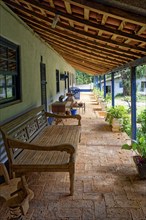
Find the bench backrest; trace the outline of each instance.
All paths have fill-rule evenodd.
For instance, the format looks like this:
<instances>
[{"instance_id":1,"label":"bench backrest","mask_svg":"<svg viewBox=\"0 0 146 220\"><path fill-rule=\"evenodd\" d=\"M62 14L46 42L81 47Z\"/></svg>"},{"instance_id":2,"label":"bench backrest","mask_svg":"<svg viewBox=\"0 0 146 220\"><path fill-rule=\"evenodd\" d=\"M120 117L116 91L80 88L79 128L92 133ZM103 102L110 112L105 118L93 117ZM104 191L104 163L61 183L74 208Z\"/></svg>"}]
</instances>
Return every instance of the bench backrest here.
<instances>
[{"instance_id":1,"label":"bench backrest","mask_svg":"<svg viewBox=\"0 0 146 220\"><path fill-rule=\"evenodd\" d=\"M20 154L20 150L14 151L8 147L7 142L7 136L8 136L15 139L20 140L24 142L31 142L44 127L48 125L47 116L46 118L45 112L43 106L42 106L35 108L24 114L20 116L1 126L0 129L1 130L4 141L4 142L8 156L8 158L12 160L13 155L15 157L19 152Z\"/></svg>"}]
</instances>

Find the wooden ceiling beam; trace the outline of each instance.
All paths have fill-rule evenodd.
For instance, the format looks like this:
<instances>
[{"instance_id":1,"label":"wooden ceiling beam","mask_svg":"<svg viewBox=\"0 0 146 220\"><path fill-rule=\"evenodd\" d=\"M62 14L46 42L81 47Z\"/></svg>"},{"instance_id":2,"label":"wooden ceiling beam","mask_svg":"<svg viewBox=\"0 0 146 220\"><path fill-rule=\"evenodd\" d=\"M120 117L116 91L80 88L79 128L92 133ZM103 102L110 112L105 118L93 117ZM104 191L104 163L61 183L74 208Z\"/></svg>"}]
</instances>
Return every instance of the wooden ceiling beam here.
<instances>
[{"instance_id":1,"label":"wooden ceiling beam","mask_svg":"<svg viewBox=\"0 0 146 220\"><path fill-rule=\"evenodd\" d=\"M85 20L89 20L89 13L90 13L89 9L86 9L85 7L84 12L84 18ZM84 27L84 31L87 32L88 30L88 26L86 24Z\"/></svg>"},{"instance_id":2,"label":"wooden ceiling beam","mask_svg":"<svg viewBox=\"0 0 146 220\"><path fill-rule=\"evenodd\" d=\"M60 36L62 38L67 39L73 42L77 42L83 45L89 46L90 44L90 48L92 46L96 49L104 51L108 53L110 53L112 50L112 53L118 56L127 58L128 59L133 59L141 57L135 52L134 52L127 50L125 50L121 48L116 48L106 45L101 44L98 42L97 44L97 42L85 39L84 39L80 37L77 38L76 35L68 34L70 33L65 33L64 31L60 30L58 34L58 30L49 28L48 26L46 29L46 24L39 22L39 25L38 22L34 20L30 21L30 17L26 15L24 16L22 16L24 15L19 13L20 17L22 17L27 23L29 19L29 24L35 25L35 29L36 27L40 28L40 30L42 29L48 33L51 33L56 36ZM32 27L33 29L33 26Z\"/></svg>"},{"instance_id":3,"label":"wooden ceiling beam","mask_svg":"<svg viewBox=\"0 0 146 220\"><path fill-rule=\"evenodd\" d=\"M108 63L106 59L97 59L94 57L92 57L89 55L85 57L85 55L81 53L78 53L78 55L75 51L71 51L73 52L69 54L68 52L69 51L65 49L60 46L56 45L55 45L50 42L50 44L54 49L55 47L60 54L60 51L64 52L63 53L68 55L69 56L75 56L81 58L83 60L87 59L85 60L91 59L89 60L94 60L94 63L97 62L95 63L101 66L107 68L105 69L109 68L109 69L113 67L114 65L115 67L115 64L109 63Z\"/></svg>"},{"instance_id":4,"label":"wooden ceiling beam","mask_svg":"<svg viewBox=\"0 0 146 220\"><path fill-rule=\"evenodd\" d=\"M118 28L118 29L122 31L124 28L125 24L125 20L123 20L120 24Z\"/></svg>"},{"instance_id":5,"label":"wooden ceiling beam","mask_svg":"<svg viewBox=\"0 0 146 220\"><path fill-rule=\"evenodd\" d=\"M124 19L120 24L118 28L118 30L121 30L122 31L124 27L125 23ZM117 36L118 35L112 34L114 35L110 38L113 40L116 40Z\"/></svg>"},{"instance_id":6,"label":"wooden ceiling beam","mask_svg":"<svg viewBox=\"0 0 146 220\"><path fill-rule=\"evenodd\" d=\"M51 32L50 34L49 32L48 37L51 37L55 39L53 40L57 39L61 40L64 45L66 41L67 42L71 44L72 46L72 44L77 46L78 47L82 47L84 49L89 49L98 54L99 52L102 56L102 54L106 56L111 56L111 51L104 49L98 47L93 45L94 44L89 45L83 42L77 41L70 39L68 41L67 37L60 37L56 35L54 36ZM137 56L133 57L135 56L129 56L124 54L113 52L112 57L116 59L117 58L119 58L126 61L135 59L136 57ZM138 55L137 58L139 57Z\"/></svg>"},{"instance_id":7,"label":"wooden ceiling beam","mask_svg":"<svg viewBox=\"0 0 146 220\"><path fill-rule=\"evenodd\" d=\"M88 73L95 75L99 74L100 75L104 74L103 73L103 71L102 73L99 69L95 69L87 67L83 65L80 65L74 61L73 61L68 58L67 61L78 70L82 70L83 72Z\"/></svg>"},{"instance_id":8,"label":"wooden ceiling beam","mask_svg":"<svg viewBox=\"0 0 146 220\"><path fill-rule=\"evenodd\" d=\"M64 2L67 13L72 14L72 12L71 7L69 2Z\"/></svg>"},{"instance_id":9,"label":"wooden ceiling beam","mask_svg":"<svg viewBox=\"0 0 146 220\"><path fill-rule=\"evenodd\" d=\"M94 73L99 72L102 74L104 72L100 71L100 69L87 66L83 64L80 64L79 66L78 62L75 61L70 59L70 58L67 57L66 60L70 63L76 66L83 68L87 71L88 70L89 71L96 72ZM106 71L105 70L105 72L106 72Z\"/></svg>"},{"instance_id":10,"label":"wooden ceiling beam","mask_svg":"<svg viewBox=\"0 0 146 220\"><path fill-rule=\"evenodd\" d=\"M129 20L130 16L132 20L128 21L124 10L122 8L118 18L118 13L120 10L111 6L112 4L108 7L103 4L105 2L96 4L94 0L92 2L85 0L63 0L64 2L64 8L62 8L63 5L57 5L57 2L52 0L48 0L50 7L46 0L44 1L24 0L26 1L2 0L5 2L22 18L35 31L59 53L61 53L63 57L70 60L70 62L74 62L74 66L77 65L81 68L85 68L93 72L98 71L101 73L108 71L119 66L120 68L129 65L128 62L132 63L136 57L143 59L143 57L146 53L145 45L146 45L145 33L146 27L145 17L141 15L137 17L137 14L129 12L127 14ZM52 30L51 25L55 14L59 14L60 20L57 24L56 29ZM119 26L115 24L115 29L108 25L108 21L113 18L116 18L121 22ZM127 29L123 29L126 23L130 23L136 25L133 31L131 29L131 34L126 32ZM102 16L101 24L93 22L94 18L91 14ZM77 8L81 12L85 13L81 14L76 11L72 15L72 9ZM67 13L63 13L65 9ZM119 19L121 15L123 19ZM134 16L136 20L133 20ZM92 17L90 21L90 16Z\"/></svg>"},{"instance_id":11,"label":"wooden ceiling beam","mask_svg":"<svg viewBox=\"0 0 146 220\"><path fill-rule=\"evenodd\" d=\"M78 64L72 63L70 61L70 65L74 66L75 69L80 71L83 72L84 72L91 75L101 75L104 73L99 73L96 71L97 72L93 71L89 70L91 69L87 70L87 69L77 65ZM69 63L69 62L68 61L68 63Z\"/></svg>"},{"instance_id":12,"label":"wooden ceiling beam","mask_svg":"<svg viewBox=\"0 0 146 220\"><path fill-rule=\"evenodd\" d=\"M64 57L64 55L69 56L73 58L79 59L83 61L86 61L91 63L92 62L93 64L98 65L99 68L100 66L100 69L112 69L110 68L116 66L110 63L109 65L107 62L106 62L102 60L102 61L99 60L94 58L90 58L90 55L89 57L87 56L81 55L83 54L78 54L78 57L75 52L75 54L73 53L68 54L68 52L66 52L66 51L59 48L59 51L62 51L63 55ZM55 48L56 48L58 49L56 45Z\"/></svg>"},{"instance_id":13,"label":"wooden ceiling beam","mask_svg":"<svg viewBox=\"0 0 146 220\"><path fill-rule=\"evenodd\" d=\"M15 2L19 4L20 6L20 4L19 0L15 0Z\"/></svg>"},{"instance_id":14,"label":"wooden ceiling beam","mask_svg":"<svg viewBox=\"0 0 146 220\"><path fill-rule=\"evenodd\" d=\"M141 27L137 32L136 34L139 35L143 33L145 30L146 32L146 27Z\"/></svg>"},{"instance_id":15,"label":"wooden ceiling beam","mask_svg":"<svg viewBox=\"0 0 146 220\"><path fill-rule=\"evenodd\" d=\"M132 40L129 39L125 40L124 44L125 43L127 44Z\"/></svg>"},{"instance_id":16,"label":"wooden ceiling beam","mask_svg":"<svg viewBox=\"0 0 146 220\"><path fill-rule=\"evenodd\" d=\"M37 3L32 0L26 0L24 1L30 3L30 4L38 7L47 11L51 11L55 13L56 14L58 14L64 18L68 19L79 24L89 26L87 27L92 28L96 30L101 30L106 33L115 34L118 36L125 38L127 38L140 42L145 42L146 39L142 37L135 35L124 32L120 30L113 29L103 25L97 24L94 23L86 20L81 19L78 17L73 16L72 14L68 14L61 11L57 11L56 9L53 9L45 5L44 7L43 4ZM70 9L69 11L71 11ZM69 3L68 4L69 6ZM146 25L145 26L146 28Z\"/></svg>"},{"instance_id":17,"label":"wooden ceiling beam","mask_svg":"<svg viewBox=\"0 0 146 220\"><path fill-rule=\"evenodd\" d=\"M85 8L84 11L84 18L85 20L89 20L89 11L90 13L89 9Z\"/></svg>"},{"instance_id":18,"label":"wooden ceiling beam","mask_svg":"<svg viewBox=\"0 0 146 220\"><path fill-rule=\"evenodd\" d=\"M106 22L108 17L106 14L103 14L102 21L101 20L101 25L105 25ZM99 30L98 35L99 36L101 36L103 32L103 30Z\"/></svg>"},{"instance_id":19,"label":"wooden ceiling beam","mask_svg":"<svg viewBox=\"0 0 146 220\"><path fill-rule=\"evenodd\" d=\"M31 10L32 10L32 8L30 4L28 3L26 3L27 7ZM19 2L15 0L20 6L20 2L18 3Z\"/></svg>"},{"instance_id":20,"label":"wooden ceiling beam","mask_svg":"<svg viewBox=\"0 0 146 220\"><path fill-rule=\"evenodd\" d=\"M107 57L101 57L91 54L93 53L88 53L88 54L85 52L74 48L70 48L70 53L70 54L69 53L68 49L69 48L67 48L63 45L58 44L60 43L54 42L56 43L52 42L49 38L48 43L50 44L54 47L55 45L58 49L57 52L60 48L61 49L67 52L68 52L68 55L70 55L72 53L75 53L76 55L77 56L81 54L84 56L86 56L90 58L90 59L94 58L92 59L96 59L96 58L101 61L105 61L109 66L111 64L116 65L120 65L118 64L122 62L117 62L113 60L111 61L108 60Z\"/></svg>"},{"instance_id":21,"label":"wooden ceiling beam","mask_svg":"<svg viewBox=\"0 0 146 220\"><path fill-rule=\"evenodd\" d=\"M112 17L120 20L124 20L133 24L141 25L142 26L146 26L145 17L146 16L144 16L127 11L126 11L112 7L113 6L105 6L102 2L100 3L95 2L97 1L80 0L64 0L64 1L68 2L73 5L83 8L86 8L100 14L104 14L110 17Z\"/></svg>"},{"instance_id":22,"label":"wooden ceiling beam","mask_svg":"<svg viewBox=\"0 0 146 220\"><path fill-rule=\"evenodd\" d=\"M24 1L34 6L35 6L39 8L39 9L43 9L47 11L47 12L50 11L54 13L55 14L59 14L59 16L70 20L84 26L85 25L93 29L97 30L101 30L106 33L113 34L114 34L121 37L134 40L140 42L145 42L146 39L142 37L135 35L120 31L120 30L113 29L103 25L93 23L88 20L88 21L81 19L70 14L65 13L61 11L59 11L54 8L52 8L48 6L42 4L38 2L34 2L34 0L26 0ZM8 3L9 3L9 0L4 0Z\"/></svg>"},{"instance_id":23,"label":"wooden ceiling beam","mask_svg":"<svg viewBox=\"0 0 146 220\"><path fill-rule=\"evenodd\" d=\"M102 57L98 55L91 52L88 52L88 55L87 52L81 49L70 47L71 48L64 46L66 45L63 45L57 42L57 41L55 42L50 39L45 38L46 41L53 46L54 44L54 46L57 45L59 49L60 48L61 48L69 52L68 53L68 54L74 52L76 55L77 57L79 53L80 54L81 54L88 57L96 59L98 58L98 60L106 60L107 63L115 64L116 65L120 63L118 62L122 63L126 63L124 62L121 61L121 62L114 59L109 60L106 56L104 57Z\"/></svg>"},{"instance_id":24,"label":"wooden ceiling beam","mask_svg":"<svg viewBox=\"0 0 146 220\"><path fill-rule=\"evenodd\" d=\"M146 46L146 43L140 43L139 47L140 46L142 47Z\"/></svg>"},{"instance_id":25,"label":"wooden ceiling beam","mask_svg":"<svg viewBox=\"0 0 146 220\"><path fill-rule=\"evenodd\" d=\"M67 59L71 61L76 61L74 62L81 64L86 67L89 67L93 69L100 69L101 72L106 72L110 69L108 68L106 68L102 67L102 68L97 65L98 64L94 65L92 65L94 64L85 60L84 62L82 59L77 59L77 58L72 56L68 57L69 56L64 54L62 55L66 58L64 59ZM80 60L80 63L79 62Z\"/></svg>"},{"instance_id":26,"label":"wooden ceiling beam","mask_svg":"<svg viewBox=\"0 0 146 220\"><path fill-rule=\"evenodd\" d=\"M55 9L54 2L53 0L48 0L50 4L50 5L53 9L54 7Z\"/></svg>"},{"instance_id":27,"label":"wooden ceiling beam","mask_svg":"<svg viewBox=\"0 0 146 220\"><path fill-rule=\"evenodd\" d=\"M110 57L110 54L106 54L102 53L101 49L100 51L95 50L95 48L89 47L88 48L83 45L82 46L78 44L76 46L76 42L73 43L73 44L66 40L65 43L61 38L56 36L55 38L53 35L52 35L44 33L42 33L42 30L41 30L36 32L40 35L42 35L42 37L49 41L51 39L52 39L54 43L58 43L62 44L68 48L69 51L71 47L72 48L75 48L80 51L81 50L89 54L90 53L92 53L92 55L99 56L105 58L105 57L109 60L116 60L121 62L126 61L124 62L128 62L128 60L123 58L123 57L121 58L116 56L115 58L114 53L112 57ZM131 58L129 61L132 60ZM83 49L80 49L81 48Z\"/></svg>"},{"instance_id":28,"label":"wooden ceiling beam","mask_svg":"<svg viewBox=\"0 0 146 220\"><path fill-rule=\"evenodd\" d=\"M68 14L72 14L72 12L71 7L69 2L64 2L66 10ZM71 27L74 27L73 21L69 20L69 23Z\"/></svg>"},{"instance_id":29,"label":"wooden ceiling beam","mask_svg":"<svg viewBox=\"0 0 146 220\"><path fill-rule=\"evenodd\" d=\"M70 27L66 28L66 30L68 30L72 32L73 33L80 34L78 35L85 36L92 39L93 40L95 40L101 42L107 43L111 45L119 46L124 48L128 48L132 50L141 52L142 53L146 54L146 50L143 48L138 47L130 45L123 43L118 42L110 39L104 39L104 38L99 36L95 36L89 33L79 30L75 30Z\"/></svg>"},{"instance_id":30,"label":"wooden ceiling beam","mask_svg":"<svg viewBox=\"0 0 146 220\"><path fill-rule=\"evenodd\" d=\"M144 48L141 48L133 46L127 44L114 41L110 39L105 39L99 36L95 36L87 32L82 31L80 30L76 30L73 28L60 23L61 22L58 22L57 27L59 27L63 28L67 31L73 32L75 34L79 34L83 36L86 36L92 39L92 40L96 40L100 42L100 41L105 43L109 43L114 45L123 47L131 49L135 51L138 51L142 53L146 54L146 52ZM43 16L42 15L24 8L22 9L21 7L14 3L12 3L12 5L23 13L25 13L23 12L29 13L34 16L35 16L37 20L39 16L39 19L41 19L45 22L47 22L51 23L50 19L47 18Z\"/></svg>"},{"instance_id":31,"label":"wooden ceiling beam","mask_svg":"<svg viewBox=\"0 0 146 220\"><path fill-rule=\"evenodd\" d=\"M90 46L84 43L76 42L78 41L73 41L72 39L68 40L67 37L61 37L53 34L49 32L48 33L44 33L42 34L42 30L40 30L39 33L39 35L45 35L46 37L54 39L54 41L58 40L59 41L65 45L71 45L71 46L73 45L77 47L77 48L82 47L80 48L84 49L88 51L91 50L96 53L102 55L107 56L111 56L111 52L110 51L106 52L105 53L102 49L98 48L94 47L96 46ZM121 56L121 54L116 55L113 53L112 57L116 59L123 60L128 62L129 59L129 61L135 59L135 57L126 57L125 55Z\"/></svg>"}]
</instances>

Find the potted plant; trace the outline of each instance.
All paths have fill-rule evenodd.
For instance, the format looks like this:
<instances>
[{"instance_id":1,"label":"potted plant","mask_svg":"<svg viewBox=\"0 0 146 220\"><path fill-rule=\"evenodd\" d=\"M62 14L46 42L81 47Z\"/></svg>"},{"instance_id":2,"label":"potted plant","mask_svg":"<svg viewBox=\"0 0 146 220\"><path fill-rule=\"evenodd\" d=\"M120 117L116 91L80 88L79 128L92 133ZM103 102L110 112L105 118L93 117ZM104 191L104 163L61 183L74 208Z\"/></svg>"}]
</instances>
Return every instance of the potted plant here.
<instances>
[{"instance_id":1,"label":"potted plant","mask_svg":"<svg viewBox=\"0 0 146 220\"><path fill-rule=\"evenodd\" d=\"M133 159L136 165L137 169L138 172L141 179L146 179L146 134L141 133L141 135L139 136L137 141L132 141L131 145L125 144L122 146L122 149L130 150L134 150L133 151L137 153L135 154L137 155L133 156Z\"/></svg>"},{"instance_id":2,"label":"potted plant","mask_svg":"<svg viewBox=\"0 0 146 220\"><path fill-rule=\"evenodd\" d=\"M112 131L117 132L115 131L120 131L122 129L123 123L123 119L124 121L126 117L127 119L128 114L127 111L124 106L119 105L117 106L108 108L107 113L107 115L106 120L110 123L108 124L112 125Z\"/></svg>"},{"instance_id":3,"label":"potted plant","mask_svg":"<svg viewBox=\"0 0 146 220\"><path fill-rule=\"evenodd\" d=\"M136 152L136 156L133 157L133 159L136 165L139 175L141 179L146 179L146 108L145 110L141 112L138 116L137 120L137 124L138 122L140 127L139 126L137 133L137 141L132 141L132 143L131 145L125 144L122 146L122 149L133 150Z\"/></svg>"}]
</instances>

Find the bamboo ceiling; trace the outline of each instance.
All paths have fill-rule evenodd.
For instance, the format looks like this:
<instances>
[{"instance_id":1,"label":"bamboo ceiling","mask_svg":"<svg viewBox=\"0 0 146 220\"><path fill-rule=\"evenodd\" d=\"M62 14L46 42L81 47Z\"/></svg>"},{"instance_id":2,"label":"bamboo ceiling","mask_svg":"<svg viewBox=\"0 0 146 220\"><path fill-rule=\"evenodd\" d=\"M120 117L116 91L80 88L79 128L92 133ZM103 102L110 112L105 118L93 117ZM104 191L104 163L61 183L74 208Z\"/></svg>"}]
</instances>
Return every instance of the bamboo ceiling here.
<instances>
[{"instance_id":1,"label":"bamboo ceiling","mask_svg":"<svg viewBox=\"0 0 146 220\"><path fill-rule=\"evenodd\" d=\"M3 0L15 13L43 39L49 44L69 63L76 69L95 75L98 74L103 74L127 63L146 56L146 8L138 6L136 7L129 5L122 5L119 0L117 5L115 0L111 1L107 0L99 1L94 0L90 1L84 0L22 0Z\"/></svg>"}]
</instances>

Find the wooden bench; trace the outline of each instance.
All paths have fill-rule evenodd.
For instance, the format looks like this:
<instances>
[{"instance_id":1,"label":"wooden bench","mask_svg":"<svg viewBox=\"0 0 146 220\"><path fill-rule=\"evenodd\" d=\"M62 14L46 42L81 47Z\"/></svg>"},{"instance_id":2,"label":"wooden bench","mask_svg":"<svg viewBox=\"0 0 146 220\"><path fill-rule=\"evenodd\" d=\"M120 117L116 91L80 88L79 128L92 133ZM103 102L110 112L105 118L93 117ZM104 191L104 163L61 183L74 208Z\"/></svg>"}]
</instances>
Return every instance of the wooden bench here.
<instances>
[{"instance_id":1,"label":"wooden bench","mask_svg":"<svg viewBox=\"0 0 146 220\"><path fill-rule=\"evenodd\" d=\"M19 174L21 176L28 172L69 172L70 180L70 192L72 196L74 189L75 159L76 158L77 148L79 142L80 136L81 115L69 116L57 115L45 112L42 106L40 106L16 118L5 124L0 127L2 134L6 150L9 162L10 176L13 177L15 173ZM77 125L48 125L48 117L69 119L77 119Z\"/></svg>"}]
</instances>

